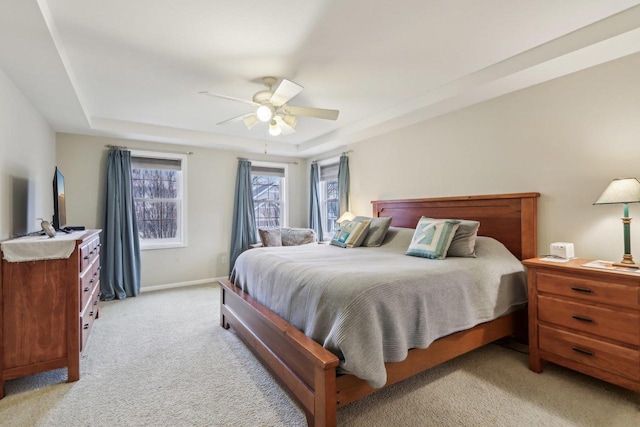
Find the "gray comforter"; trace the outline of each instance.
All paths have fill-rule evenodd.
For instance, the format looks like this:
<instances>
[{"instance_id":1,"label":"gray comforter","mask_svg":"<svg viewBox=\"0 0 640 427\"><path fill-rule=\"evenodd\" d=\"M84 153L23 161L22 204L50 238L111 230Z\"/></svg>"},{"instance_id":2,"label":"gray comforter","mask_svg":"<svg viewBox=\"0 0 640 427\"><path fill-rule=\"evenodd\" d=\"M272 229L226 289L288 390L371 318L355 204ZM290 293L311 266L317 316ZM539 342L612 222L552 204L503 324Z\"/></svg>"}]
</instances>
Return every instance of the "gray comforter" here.
<instances>
[{"instance_id":1,"label":"gray comforter","mask_svg":"<svg viewBox=\"0 0 640 427\"><path fill-rule=\"evenodd\" d=\"M404 255L414 232L410 229L391 228L382 247L342 248L330 245L312 244L294 247L269 247L246 251L238 257L231 279L236 285L339 357L343 370L367 381L372 387L379 388L387 382L384 362L404 361L410 348L426 348L436 339L499 317L526 303L527 297L523 266L501 243L487 237L478 237L476 248L477 258L450 258L434 260Z\"/></svg>"}]
</instances>

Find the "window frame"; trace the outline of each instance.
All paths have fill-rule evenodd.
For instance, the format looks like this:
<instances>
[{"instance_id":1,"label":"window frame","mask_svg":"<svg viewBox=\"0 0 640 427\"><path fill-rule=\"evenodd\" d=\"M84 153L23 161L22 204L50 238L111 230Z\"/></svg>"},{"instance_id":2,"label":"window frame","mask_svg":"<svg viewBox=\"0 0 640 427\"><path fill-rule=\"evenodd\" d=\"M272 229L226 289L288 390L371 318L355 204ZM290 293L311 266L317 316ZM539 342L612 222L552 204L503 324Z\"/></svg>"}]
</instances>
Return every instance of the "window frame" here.
<instances>
[{"instance_id":1,"label":"window frame","mask_svg":"<svg viewBox=\"0 0 640 427\"><path fill-rule=\"evenodd\" d=\"M339 167L340 157L334 157L317 162L319 170L319 184L320 186L319 191L321 210L321 221L323 228L323 236L324 240L331 240L332 237L336 230L335 226L333 232L329 232L328 205L328 199L325 197L327 193L327 181L331 180L322 180L322 174L321 172L322 168L332 165ZM339 194L338 199L339 201Z\"/></svg>"},{"instance_id":2,"label":"window frame","mask_svg":"<svg viewBox=\"0 0 640 427\"><path fill-rule=\"evenodd\" d=\"M266 167L282 169L284 170L284 177L281 177L280 200L281 205L280 210L281 214L280 223L280 227L288 227L289 221L289 188L290 186L288 182L289 178L289 165L286 163L269 162L259 161L251 161L251 167ZM256 234L258 227L258 217L255 218L256 224ZM251 177L253 180L254 173L252 168ZM267 176L263 175L255 174L257 176ZM254 210L255 208L255 198L254 201ZM257 238L259 239L259 235L257 233ZM252 196L253 198L253 191Z\"/></svg>"},{"instance_id":3,"label":"window frame","mask_svg":"<svg viewBox=\"0 0 640 427\"><path fill-rule=\"evenodd\" d=\"M132 161L132 170L133 168L133 158L161 159L180 160L181 167L178 176L177 185L178 215L177 234L176 238L168 239L161 238L159 239L149 239L139 238L140 246L140 250L152 250L188 247L187 237L187 155L179 153L159 152L153 152L142 150L130 150ZM136 199L134 197L134 205Z\"/></svg>"}]
</instances>

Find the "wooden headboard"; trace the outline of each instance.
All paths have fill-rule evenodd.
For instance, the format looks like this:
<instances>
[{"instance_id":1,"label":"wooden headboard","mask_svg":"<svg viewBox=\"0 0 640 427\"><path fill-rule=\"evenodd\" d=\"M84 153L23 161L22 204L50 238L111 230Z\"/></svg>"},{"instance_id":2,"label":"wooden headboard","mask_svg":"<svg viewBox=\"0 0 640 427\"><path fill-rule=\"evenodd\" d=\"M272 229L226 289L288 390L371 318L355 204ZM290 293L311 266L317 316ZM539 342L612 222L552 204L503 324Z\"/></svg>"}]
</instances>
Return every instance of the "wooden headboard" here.
<instances>
[{"instance_id":1,"label":"wooden headboard","mask_svg":"<svg viewBox=\"0 0 640 427\"><path fill-rule=\"evenodd\" d=\"M517 193L507 194L446 197L436 198L372 201L374 217L393 217L391 226L414 228L421 217L460 219L476 220L480 222L479 235L492 237L503 243L518 259L525 259L537 256L537 199L540 193Z\"/></svg>"}]
</instances>

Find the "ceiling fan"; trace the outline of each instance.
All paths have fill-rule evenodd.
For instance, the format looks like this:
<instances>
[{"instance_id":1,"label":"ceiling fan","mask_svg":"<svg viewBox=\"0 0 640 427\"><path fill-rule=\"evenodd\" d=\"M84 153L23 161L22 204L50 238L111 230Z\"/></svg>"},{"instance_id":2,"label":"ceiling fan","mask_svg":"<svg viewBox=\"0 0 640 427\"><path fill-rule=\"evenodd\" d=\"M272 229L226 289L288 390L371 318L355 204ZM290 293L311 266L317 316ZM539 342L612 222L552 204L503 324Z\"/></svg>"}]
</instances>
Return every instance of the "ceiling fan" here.
<instances>
[{"instance_id":1,"label":"ceiling fan","mask_svg":"<svg viewBox=\"0 0 640 427\"><path fill-rule=\"evenodd\" d=\"M274 86L279 80L274 77L263 77L262 80L268 89L260 91L254 94L252 100L248 100L202 91L199 94L230 100L237 101L256 107L255 111L225 120L216 124L220 125L242 121L249 130L259 122L269 123L269 133L274 136L282 134L287 135L295 132L298 116L302 116L332 120L336 120L339 114L338 110L314 108L288 105L288 102L302 91L303 87L287 79L283 78L273 91Z\"/></svg>"}]
</instances>

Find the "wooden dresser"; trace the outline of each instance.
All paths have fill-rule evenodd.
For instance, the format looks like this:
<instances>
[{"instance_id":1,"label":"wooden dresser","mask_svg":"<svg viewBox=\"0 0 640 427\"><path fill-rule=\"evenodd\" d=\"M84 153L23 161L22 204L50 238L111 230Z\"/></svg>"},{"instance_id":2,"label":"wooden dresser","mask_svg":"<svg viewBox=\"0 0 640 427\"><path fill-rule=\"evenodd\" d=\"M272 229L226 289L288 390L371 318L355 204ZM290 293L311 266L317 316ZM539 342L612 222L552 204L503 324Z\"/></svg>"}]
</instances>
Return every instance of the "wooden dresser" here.
<instances>
[{"instance_id":1,"label":"wooden dresser","mask_svg":"<svg viewBox=\"0 0 640 427\"><path fill-rule=\"evenodd\" d=\"M581 372L635 391L640 393L640 274L586 267L581 266L591 260L579 259L564 263L559 263L530 259L522 262L528 269L530 369L536 372L543 372L542 361L546 360Z\"/></svg>"},{"instance_id":2,"label":"wooden dresser","mask_svg":"<svg viewBox=\"0 0 640 427\"><path fill-rule=\"evenodd\" d=\"M61 235L58 239L70 240L68 248L73 251L68 258L13 262L9 262L5 258L9 250L8 246L3 246L0 280L0 397L4 397L4 382L8 380L48 370L67 367L68 382L77 381L80 376L80 356L87 342L93 322L98 316L100 288L100 230L79 231L69 236ZM42 239L29 243L21 253L28 255L31 247L38 253L46 252L41 245L61 243ZM11 244L17 240L2 243Z\"/></svg>"}]
</instances>

